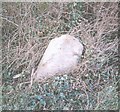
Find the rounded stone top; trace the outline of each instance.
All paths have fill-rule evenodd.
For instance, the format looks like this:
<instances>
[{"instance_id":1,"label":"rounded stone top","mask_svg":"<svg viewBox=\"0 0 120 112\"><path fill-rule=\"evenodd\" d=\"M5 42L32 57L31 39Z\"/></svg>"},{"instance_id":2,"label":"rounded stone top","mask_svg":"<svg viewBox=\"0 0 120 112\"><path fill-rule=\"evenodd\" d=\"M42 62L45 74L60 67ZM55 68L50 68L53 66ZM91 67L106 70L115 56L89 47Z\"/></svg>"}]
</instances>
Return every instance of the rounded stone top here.
<instances>
[{"instance_id":1,"label":"rounded stone top","mask_svg":"<svg viewBox=\"0 0 120 112\"><path fill-rule=\"evenodd\" d=\"M53 76L58 73L60 73L69 72L69 71L74 69L74 67L78 64L78 60L79 60L81 56L83 51L83 47L82 43L78 39L73 36L66 34L64 35L63 35L59 37L57 37L51 40L38 66L36 73L35 80L38 80L43 78L47 78Z\"/></svg>"}]
</instances>

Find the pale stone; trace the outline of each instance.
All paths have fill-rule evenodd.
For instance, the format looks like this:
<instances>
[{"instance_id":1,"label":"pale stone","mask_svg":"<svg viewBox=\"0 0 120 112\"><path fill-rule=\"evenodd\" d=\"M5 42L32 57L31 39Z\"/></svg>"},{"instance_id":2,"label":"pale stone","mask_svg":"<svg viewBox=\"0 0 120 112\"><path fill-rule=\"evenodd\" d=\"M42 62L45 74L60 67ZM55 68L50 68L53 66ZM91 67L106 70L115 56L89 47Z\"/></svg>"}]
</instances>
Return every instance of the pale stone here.
<instances>
[{"instance_id":1,"label":"pale stone","mask_svg":"<svg viewBox=\"0 0 120 112\"><path fill-rule=\"evenodd\" d=\"M58 73L69 72L69 71L74 69L74 67L78 64L78 60L79 60L82 54L83 50L83 46L79 40L80 39L78 39L73 36L71 36L67 34L65 35L60 36L62 37L52 39L49 44L39 64L37 69L35 79L38 80L43 78L47 78L53 76Z\"/></svg>"}]
</instances>

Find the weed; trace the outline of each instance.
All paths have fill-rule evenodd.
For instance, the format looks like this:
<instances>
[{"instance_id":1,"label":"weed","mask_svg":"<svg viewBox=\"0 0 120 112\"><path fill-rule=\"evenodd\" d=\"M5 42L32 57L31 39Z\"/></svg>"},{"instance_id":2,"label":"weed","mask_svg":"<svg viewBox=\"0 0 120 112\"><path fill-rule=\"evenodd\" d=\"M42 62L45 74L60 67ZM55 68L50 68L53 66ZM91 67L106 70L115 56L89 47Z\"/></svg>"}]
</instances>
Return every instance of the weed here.
<instances>
[{"instance_id":1,"label":"weed","mask_svg":"<svg viewBox=\"0 0 120 112\"><path fill-rule=\"evenodd\" d=\"M40 109L49 110L74 110L72 109L81 110L118 110L118 103L117 84L119 80L115 77L118 77L118 40L117 36L118 24L118 6L117 8L118 3L110 2L112 3L105 3L101 2L97 3L85 3L81 2L75 3L4 3L3 1L2 6L3 11L1 17L3 21L2 26L2 62L1 60L3 77L2 84L2 88L3 97L2 95L3 104L2 106L3 110L36 110ZM67 33L68 33L79 38L84 43L86 49L83 58L79 64L76 70L68 74L64 74L53 77L47 80L43 83L34 83L30 89L29 87L32 69L36 70L40 60L50 40L55 37Z\"/></svg>"}]
</instances>

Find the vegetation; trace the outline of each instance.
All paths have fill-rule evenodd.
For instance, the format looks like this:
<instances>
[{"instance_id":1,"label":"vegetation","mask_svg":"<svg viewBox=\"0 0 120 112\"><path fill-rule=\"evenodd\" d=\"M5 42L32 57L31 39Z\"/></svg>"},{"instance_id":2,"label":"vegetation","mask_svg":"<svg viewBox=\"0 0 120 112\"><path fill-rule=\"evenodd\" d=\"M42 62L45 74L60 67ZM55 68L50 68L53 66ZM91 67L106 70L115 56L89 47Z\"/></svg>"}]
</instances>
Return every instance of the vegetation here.
<instances>
[{"instance_id":1,"label":"vegetation","mask_svg":"<svg viewBox=\"0 0 120 112\"><path fill-rule=\"evenodd\" d=\"M118 108L118 67L118 40L117 36L118 26L118 6L117 8L118 3L113 2L109 3L85 3L81 2L65 3L14 3L4 3L3 1L2 6L2 60L1 62L2 66L2 103L3 101L2 110L37 110L41 109L48 110L100 110L117 110ZM37 69L37 66L48 44L51 39L66 33L68 33L72 35L80 38L83 43L85 47L85 52L81 61L75 71L71 71L71 73L58 75L51 78L42 83L34 83L30 88L31 76L31 72Z\"/></svg>"}]
</instances>

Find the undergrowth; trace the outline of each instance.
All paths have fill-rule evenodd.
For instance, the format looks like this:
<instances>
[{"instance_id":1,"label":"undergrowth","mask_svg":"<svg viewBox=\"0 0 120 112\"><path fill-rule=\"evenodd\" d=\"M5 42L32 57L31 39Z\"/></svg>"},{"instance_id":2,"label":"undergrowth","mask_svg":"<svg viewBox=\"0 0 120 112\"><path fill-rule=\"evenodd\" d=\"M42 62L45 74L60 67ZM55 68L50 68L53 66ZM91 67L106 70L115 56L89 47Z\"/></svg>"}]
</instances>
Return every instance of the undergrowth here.
<instances>
[{"instance_id":1,"label":"undergrowth","mask_svg":"<svg viewBox=\"0 0 120 112\"><path fill-rule=\"evenodd\" d=\"M1 15L2 22L2 58L1 62L2 66L2 106L3 110L37 110L41 109L48 110L110 110L118 110L118 88L117 90L118 82L118 40L117 36L118 26L118 6L117 8L118 3L110 2L112 3L91 3L78 2L68 3L31 3L6 3L2 2L2 17ZM64 74L53 77L47 80L43 83L34 83L31 88L29 87L31 79L31 73L33 69L36 70L42 56L48 44L51 39L66 33L80 38L85 48L85 52L81 61L77 67L76 70L68 74Z\"/></svg>"}]
</instances>

